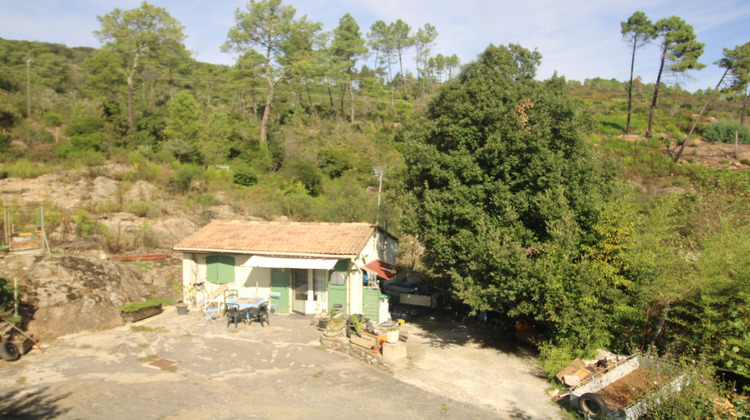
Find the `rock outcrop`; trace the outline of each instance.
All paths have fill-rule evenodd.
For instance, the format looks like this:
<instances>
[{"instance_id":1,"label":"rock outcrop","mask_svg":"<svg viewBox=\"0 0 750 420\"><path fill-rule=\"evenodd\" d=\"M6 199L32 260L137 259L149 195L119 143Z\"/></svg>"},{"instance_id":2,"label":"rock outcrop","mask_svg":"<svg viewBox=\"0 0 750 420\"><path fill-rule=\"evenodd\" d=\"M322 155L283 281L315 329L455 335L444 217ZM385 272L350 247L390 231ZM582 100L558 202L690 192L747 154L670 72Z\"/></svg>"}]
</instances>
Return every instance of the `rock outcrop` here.
<instances>
[{"instance_id":1,"label":"rock outcrop","mask_svg":"<svg viewBox=\"0 0 750 420\"><path fill-rule=\"evenodd\" d=\"M123 324L119 314L119 306L127 302L142 301L157 295L165 296L173 292L172 283L180 268L179 259L175 257L171 261L161 262L161 267L147 267L145 276L135 264L119 263L90 256L28 254L10 256L0 259L0 277L9 278L18 277L21 292L22 310L28 330L41 337L54 337L89 329L104 328Z\"/></svg>"}]
</instances>

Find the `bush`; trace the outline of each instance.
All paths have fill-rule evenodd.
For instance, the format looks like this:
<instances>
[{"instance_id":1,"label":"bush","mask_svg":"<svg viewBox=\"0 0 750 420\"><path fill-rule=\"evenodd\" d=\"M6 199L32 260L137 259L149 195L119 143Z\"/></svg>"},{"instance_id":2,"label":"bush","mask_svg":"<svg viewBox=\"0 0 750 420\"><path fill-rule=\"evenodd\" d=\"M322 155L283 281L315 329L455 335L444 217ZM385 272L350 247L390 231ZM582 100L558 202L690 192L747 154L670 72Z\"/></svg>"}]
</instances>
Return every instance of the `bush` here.
<instances>
[{"instance_id":1,"label":"bush","mask_svg":"<svg viewBox=\"0 0 750 420\"><path fill-rule=\"evenodd\" d=\"M4 151L8 149L10 146L12 139L12 138L9 134L1 133L0 134L0 151Z\"/></svg>"},{"instance_id":2,"label":"bush","mask_svg":"<svg viewBox=\"0 0 750 420\"><path fill-rule=\"evenodd\" d=\"M719 121L708 125L703 131L703 135L706 140L713 142L730 143L734 143L735 139L735 133L738 133L738 142L742 144L750 144L750 128L741 124L738 121L724 120Z\"/></svg>"},{"instance_id":3,"label":"bush","mask_svg":"<svg viewBox=\"0 0 750 420\"><path fill-rule=\"evenodd\" d=\"M176 173L169 176L167 180L167 188L170 192L177 193L184 193L188 191L193 180L199 178L201 169L197 167L188 165L184 165L179 168Z\"/></svg>"},{"instance_id":4,"label":"bush","mask_svg":"<svg viewBox=\"0 0 750 420\"><path fill-rule=\"evenodd\" d=\"M150 209L150 204L147 202L142 202L130 202L128 205L128 211L134 214L139 217L145 217Z\"/></svg>"},{"instance_id":5,"label":"bush","mask_svg":"<svg viewBox=\"0 0 750 420\"><path fill-rule=\"evenodd\" d=\"M249 168L245 167L241 167L234 169L233 178L233 182L236 184L246 186L251 186L257 184L258 180L258 176Z\"/></svg>"},{"instance_id":6,"label":"bush","mask_svg":"<svg viewBox=\"0 0 750 420\"><path fill-rule=\"evenodd\" d=\"M97 233L101 230L101 225L97 221L92 218L88 212L82 209L78 209L75 213L71 218L71 220L75 227L75 231L79 236L83 237L87 237Z\"/></svg>"},{"instance_id":7,"label":"bush","mask_svg":"<svg viewBox=\"0 0 750 420\"><path fill-rule=\"evenodd\" d=\"M294 162L290 167L288 171L290 176L293 180L298 180L305 188L309 195L314 197L319 195L322 191L322 181L320 175L315 167L305 162Z\"/></svg>"},{"instance_id":8,"label":"bush","mask_svg":"<svg viewBox=\"0 0 750 420\"><path fill-rule=\"evenodd\" d=\"M104 127L105 121L98 117L94 116L87 116L80 119L69 126L65 130L65 134L69 136L85 135L90 134L96 133Z\"/></svg>"},{"instance_id":9,"label":"bush","mask_svg":"<svg viewBox=\"0 0 750 420\"><path fill-rule=\"evenodd\" d=\"M69 142L58 147L57 152L60 157L66 158L79 152L88 152L92 151L97 152L101 152L105 149L102 143L101 136L97 133L91 133L93 134L78 135L71 138Z\"/></svg>"},{"instance_id":10,"label":"bush","mask_svg":"<svg viewBox=\"0 0 750 420\"><path fill-rule=\"evenodd\" d=\"M175 303L171 299L165 298L154 298L147 301L141 302L135 302L127 303L119 307L120 312L126 313L138 311L138 310L149 307L153 307L161 305L172 305Z\"/></svg>"},{"instance_id":11,"label":"bush","mask_svg":"<svg viewBox=\"0 0 750 420\"><path fill-rule=\"evenodd\" d=\"M42 164L32 163L25 159L20 159L10 164L2 165L2 172L6 173L8 177L27 178L33 178L50 172L50 169Z\"/></svg>"},{"instance_id":12,"label":"bush","mask_svg":"<svg viewBox=\"0 0 750 420\"><path fill-rule=\"evenodd\" d=\"M205 193L207 194L199 194L196 198L197 203L202 206L207 207L213 206L219 204L219 200L213 195L209 193Z\"/></svg>"}]
</instances>

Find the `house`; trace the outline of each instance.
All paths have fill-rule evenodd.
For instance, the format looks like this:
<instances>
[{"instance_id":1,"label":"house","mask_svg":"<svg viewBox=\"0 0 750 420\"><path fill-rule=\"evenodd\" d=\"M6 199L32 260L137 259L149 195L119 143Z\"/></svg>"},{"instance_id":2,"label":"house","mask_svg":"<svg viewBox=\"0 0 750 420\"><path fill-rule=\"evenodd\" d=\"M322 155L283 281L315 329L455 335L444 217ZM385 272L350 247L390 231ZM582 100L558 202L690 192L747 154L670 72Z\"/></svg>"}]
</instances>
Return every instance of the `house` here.
<instances>
[{"instance_id":1,"label":"house","mask_svg":"<svg viewBox=\"0 0 750 420\"><path fill-rule=\"evenodd\" d=\"M361 313L374 320L384 321L383 304L376 278L391 279L398 249L398 240L376 225L365 223L314 223L214 220L174 246L174 250L183 252L183 284L186 290L202 289L203 293L208 293L223 284L237 290L240 296L267 296L271 293L280 293L278 313L294 312L308 314L330 312L337 303L348 314Z\"/></svg>"}]
</instances>

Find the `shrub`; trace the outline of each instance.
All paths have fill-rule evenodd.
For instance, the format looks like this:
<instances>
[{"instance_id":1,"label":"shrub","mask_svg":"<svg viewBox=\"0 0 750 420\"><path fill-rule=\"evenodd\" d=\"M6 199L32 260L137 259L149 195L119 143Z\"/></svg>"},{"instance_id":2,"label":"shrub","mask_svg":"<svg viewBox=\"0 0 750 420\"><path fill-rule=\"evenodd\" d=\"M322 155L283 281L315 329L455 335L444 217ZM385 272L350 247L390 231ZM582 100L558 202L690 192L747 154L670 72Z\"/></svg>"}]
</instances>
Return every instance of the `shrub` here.
<instances>
[{"instance_id":1,"label":"shrub","mask_svg":"<svg viewBox=\"0 0 750 420\"><path fill-rule=\"evenodd\" d=\"M137 201L139 202L129 202L128 207L129 212L134 214L139 217L145 217L150 209L150 204L147 202L143 202Z\"/></svg>"},{"instance_id":2,"label":"shrub","mask_svg":"<svg viewBox=\"0 0 750 420\"><path fill-rule=\"evenodd\" d=\"M738 121L724 120L719 121L708 125L703 131L703 135L706 140L713 142L734 143L735 139L735 133L739 135L738 142L742 144L750 144L750 128L741 124Z\"/></svg>"},{"instance_id":3,"label":"shrub","mask_svg":"<svg viewBox=\"0 0 750 420\"><path fill-rule=\"evenodd\" d=\"M51 170L42 164L32 163L25 159L20 159L10 164L2 165L2 171L6 173L8 177L27 178L34 178L49 172Z\"/></svg>"},{"instance_id":4,"label":"shrub","mask_svg":"<svg viewBox=\"0 0 750 420\"><path fill-rule=\"evenodd\" d=\"M90 134L73 136L67 144L62 144L58 147L57 152L60 157L66 158L78 152L87 152L89 151L102 152L104 149L102 142L101 137L98 133L94 133Z\"/></svg>"},{"instance_id":5,"label":"shrub","mask_svg":"<svg viewBox=\"0 0 750 420\"><path fill-rule=\"evenodd\" d=\"M240 167L233 170L233 182L236 184L246 186L251 186L257 184L258 180L258 176L249 168L245 167Z\"/></svg>"},{"instance_id":6,"label":"shrub","mask_svg":"<svg viewBox=\"0 0 750 420\"><path fill-rule=\"evenodd\" d=\"M10 282L7 279L0 277L0 310L6 310L12 307L14 302L14 298L13 285L8 283Z\"/></svg>"},{"instance_id":7,"label":"shrub","mask_svg":"<svg viewBox=\"0 0 750 420\"><path fill-rule=\"evenodd\" d=\"M193 180L199 178L201 170L199 167L184 165L179 167L176 173L169 176L167 180L167 189L174 193L184 193L188 191Z\"/></svg>"},{"instance_id":8,"label":"shrub","mask_svg":"<svg viewBox=\"0 0 750 420\"><path fill-rule=\"evenodd\" d=\"M76 121L65 129L65 134L69 136L85 135L90 134L96 133L104 127L105 121L98 117L94 116L86 116Z\"/></svg>"},{"instance_id":9,"label":"shrub","mask_svg":"<svg viewBox=\"0 0 750 420\"><path fill-rule=\"evenodd\" d=\"M219 204L219 200L213 195L209 193L205 193L207 194L199 194L196 198L197 203L201 205L206 207L213 206Z\"/></svg>"},{"instance_id":10,"label":"shrub","mask_svg":"<svg viewBox=\"0 0 750 420\"><path fill-rule=\"evenodd\" d=\"M101 203L97 205L95 210L97 214L107 213L111 213L119 211L120 205L114 202L109 201L105 203Z\"/></svg>"},{"instance_id":11,"label":"shrub","mask_svg":"<svg viewBox=\"0 0 750 420\"><path fill-rule=\"evenodd\" d=\"M319 195L322 191L322 182L321 177L316 168L309 164L304 162L294 162L289 169L289 174L294 180L298 180L305 188L310 195L314 197Z\"/></svg>"},{"instance_id":12,"label":"shrub","mask_svg":"<svg viewBox=\"0 0 750 420\"><path fill-rule=\"evenodd\" d=\"M12 138L9 134L1 133L0 134L0 151L4 151L8 149L10 146L12 139Z\"/></svg>"},{"instance_id":13,"label":"shrub","mask_svg":"<svg viewBox=\"0 0 750 420\"><path fill-rule=\"evenodd\" d=\"M142 302L135 302L127 303L119 307L120 312L127 313L136 311L144 308L157 306L162 305L172 305L175 303L171 299L165 298L155 298Z\"/></svg>"},{"instance_id":14,"label":"shrub","mask_svg":"<svg viewBox=\"0 0 750 420\"><path fill-rule=\"evenodd\" d=\"M71 220L75 227L75 231L79 236L83 237L87 237L97 233L101 230L101 226L97 221L92 218L88 212L82 209L78 209L71 218Z\"/></svg>"}]
</instances>

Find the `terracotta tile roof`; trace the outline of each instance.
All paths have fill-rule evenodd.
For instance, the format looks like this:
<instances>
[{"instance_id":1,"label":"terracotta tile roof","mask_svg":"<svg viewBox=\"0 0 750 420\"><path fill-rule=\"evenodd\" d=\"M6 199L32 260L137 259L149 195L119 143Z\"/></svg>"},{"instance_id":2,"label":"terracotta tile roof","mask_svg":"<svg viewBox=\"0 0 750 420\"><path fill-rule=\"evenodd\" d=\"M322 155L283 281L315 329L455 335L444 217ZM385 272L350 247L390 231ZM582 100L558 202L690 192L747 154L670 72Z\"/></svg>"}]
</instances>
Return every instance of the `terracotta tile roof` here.
<instances>
[{"instance_id":1,"label":"terracotta tile roof","mask_svg":"<svg viewBox=\"0 0 750 420\"><path fill-rule=\"evenodd\" d=\"M214 220L174 246L175 251L223 251L240 253L276 255L356 255L361 252L375 231L376 225L364 223L312 223Z\"/></svg>"}]
</instances>

